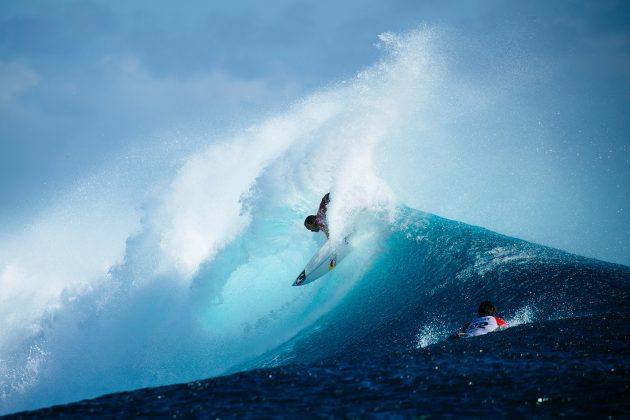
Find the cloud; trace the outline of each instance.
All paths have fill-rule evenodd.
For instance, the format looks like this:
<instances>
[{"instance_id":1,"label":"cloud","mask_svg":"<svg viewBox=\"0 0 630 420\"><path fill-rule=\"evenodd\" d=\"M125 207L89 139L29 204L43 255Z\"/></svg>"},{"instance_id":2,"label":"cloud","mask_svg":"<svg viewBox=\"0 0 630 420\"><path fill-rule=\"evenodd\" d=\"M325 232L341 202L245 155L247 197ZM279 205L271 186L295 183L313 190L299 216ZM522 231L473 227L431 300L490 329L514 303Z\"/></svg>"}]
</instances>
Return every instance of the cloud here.
<instances>
[{"instance_id":1,"label":"cloud","mask_svg":"<svg viewBox=\"0 0 630 420\"><path fill-rule=\"evenodd\" d=\"M103 64L108 67L116 89L121 89L120 96L128 98L133 101L138 100L151 103L155 100L167 101L173 106L173 101L177 101L177 108L186 103L197 105L204 103L209 104L219 102L221 106L238 104L242 102L254 102L263 98L267 99L276 94L278 86L273 86L273 80L265 77L238 77L220 68L214 67L202 73L181 77L153 74L137 55L125 53L112 56L108 56L103 59Z\"/></svg>"},{"instance_id":2,"label":"cloud","mask_svg":"<svg viewBox=\"0 0 630 420\"><path fill-rule=\"evenodd\" d=\"M23 62L15 61L10 62L0 61L0 106L5 107L10 106L15 99L22 93L36 87L41 82L41 77L36 72Z\"/></svg>"}]
</instances>

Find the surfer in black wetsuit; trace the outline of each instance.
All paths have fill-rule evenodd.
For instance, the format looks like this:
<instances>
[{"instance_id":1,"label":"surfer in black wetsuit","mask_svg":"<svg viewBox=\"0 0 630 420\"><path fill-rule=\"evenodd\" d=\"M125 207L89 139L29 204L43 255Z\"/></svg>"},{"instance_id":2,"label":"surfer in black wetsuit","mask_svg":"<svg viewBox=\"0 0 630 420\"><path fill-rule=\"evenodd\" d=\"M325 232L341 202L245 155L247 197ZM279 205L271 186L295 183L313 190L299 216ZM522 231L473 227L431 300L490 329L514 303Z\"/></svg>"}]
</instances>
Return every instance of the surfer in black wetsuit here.
<instances>
[{"instance_id":1,"label":"surfer in black wetsuit","mask_svg":"<svg viewBox=\"0 0 630 420\"><path fill-rule=\"evenodd\" d=\"M324 232L327 238L329 238L329 232L327 220L326 215L327 210L327 206L330 201L330 193L327 193L322 199L318 210L317 215L311 215L307 216L304 222L305 227L309 230L313 232L319 232L320 230Z\"/></svg>"}]
</instances>

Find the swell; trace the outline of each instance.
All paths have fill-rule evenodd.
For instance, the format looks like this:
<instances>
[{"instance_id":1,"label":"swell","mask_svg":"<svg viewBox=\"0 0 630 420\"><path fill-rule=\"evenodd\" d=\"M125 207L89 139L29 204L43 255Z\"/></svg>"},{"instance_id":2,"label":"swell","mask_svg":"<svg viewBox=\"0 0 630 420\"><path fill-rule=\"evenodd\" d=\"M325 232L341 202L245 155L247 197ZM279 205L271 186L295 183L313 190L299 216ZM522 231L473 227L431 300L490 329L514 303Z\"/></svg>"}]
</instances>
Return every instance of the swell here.
<instances>
[{"instance_id":1,"label":"swell","mask_svg":"<svg viewBox=\"0 0 630 420\"><path fill-rule=\"evenodd\" d=\"M490 299L498 306L501 315L513 325L613 313L628 313L630 298L630 268L578 256L414 210L405 207L400 212L376 258L370 264L370 268L355 286L335 308L293 339L251 364L238 367L271 366L286 363L312 363L318 361L338 362L349 359L361 359L425 346L445 339L465 322L475 316L476 308L480 301ZM352 273L351 261L345 261L344 273Z\"/></svg>"}]
</instances>

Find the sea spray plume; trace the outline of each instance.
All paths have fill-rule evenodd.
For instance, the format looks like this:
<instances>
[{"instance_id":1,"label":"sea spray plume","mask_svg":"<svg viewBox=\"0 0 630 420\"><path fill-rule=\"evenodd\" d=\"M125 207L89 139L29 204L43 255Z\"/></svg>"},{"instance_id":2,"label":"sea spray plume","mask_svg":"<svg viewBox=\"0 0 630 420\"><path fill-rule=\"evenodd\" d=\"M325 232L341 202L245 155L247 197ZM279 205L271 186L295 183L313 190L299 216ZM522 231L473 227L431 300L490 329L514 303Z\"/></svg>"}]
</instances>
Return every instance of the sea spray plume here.
<instances>
[{"instance_id":1,"label":"sea spray plume","mask_svg":"<svg viewBox=\"0 0 630 420\"><path fill-rule=\"evenodd\" d=\"M2 411L90 396L112 390L170 382L221 372L248 355L241 350L243 330L256 339L251 327L272 312L281 318L253 348L259 351L299 331L340 300L344 287L324 290L287 307L296 299L277 278L292 279L315 246L312 242L299 245L299 251L290 250L297 245L282 238L307 238L296 223L282 224L277 231L260 228L272 219L298 220L327 188L337 196L330 214L340 233L360 208L390 208L393 200L389 189L374 170L374 147L388 139L388 133L406 115L396 104L422 91L405 88L405 78L430 74L430 70L394 75L407 59L401 51L402 37L397 47L386 47L389 55L356 78L305 98L285 113L221 139L210 139L210 145L186 157L176 157L183 163L169 182L157 177L154 185L145 179L148 173L163 173L174 164L166 159L151 171L130 164L121 174L115 166L89 177L92 188L79 189L77 194L59 198L58 211L49 211L26 230L2 239L1 273L4 323L0 344L3 356ZM251 317L239 307L251 293L252 275L258 285L266 284L267 304L250 311ZM243 206L260 185L265 194L250 208ZM152 194L139 203L137 190L148 185ZM255 244L279 243L273 255ZM111 194L102 196L103 186L110 184ZM154 159L151 152L143 154L143 161ZM72 382L67 379L67 372L73 372ZM310 315L295 316L297 310ZM133 182L143 177L142 186Z\"/></svg>"},{"instance_id":2,"label":"sea spray plume","mask_svg":"<svg viewBox=\"0 0 630 420\"><path fill-rule=\"evenodd\" d=\"M362 72L353 80L343 83L311 97L314 110L326 103L335 109L334 117L315 129L311 133L289 150L285 158L294 164L284 164L281 169L289 183L282 190L307 192L314 203L326 192L331 191L334 198L330 206L328 215L330 223L338 228L331 231L332 240L339 240L339 235L345 235L345 225L359 210L368 208L392 211L396 200L389 187L378 172L380 161L397 157L386 151L388 145L393 142L405 120L411 118L418 103L427 104L428 93L439 76L442 64L431 47L435 34L429 30L422 30L401 37L384 33L378 46L388 53L378 64Z\"/></svg>"},{"instance_id":3,"label":"sea spray plume","mask_svg":"<svg viewBox=\"0 0 630 420\"><path fill-rule=\"evenodd\" d=\"M138 230L137 212L128 206L128 197L115 191L116 177L104 170L108 182L89 176L64 193L64 198L49 204L47 209L38 213L38 218L21 229L2 235L0 242L0 364L0 407L18 398L39 383L42 374L50 364L51 353L46 334L49 327L54 324L56 313L64 310L68 302L107 281L107 268L123 260L126 236ZM102 298L94 302L95 307L101 304Z\"/></svg>"}]
</instances>

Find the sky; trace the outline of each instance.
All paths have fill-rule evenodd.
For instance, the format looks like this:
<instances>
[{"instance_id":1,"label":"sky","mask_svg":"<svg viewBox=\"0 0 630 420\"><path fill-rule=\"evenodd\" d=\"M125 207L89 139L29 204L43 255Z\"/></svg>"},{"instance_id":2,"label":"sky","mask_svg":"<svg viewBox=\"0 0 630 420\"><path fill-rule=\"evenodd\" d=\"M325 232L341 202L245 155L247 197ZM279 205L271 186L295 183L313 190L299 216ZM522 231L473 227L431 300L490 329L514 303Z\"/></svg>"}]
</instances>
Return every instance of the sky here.
<instances>
[{"instance_id":1,"label":"sky","mask_svg":"<svg viewBox=\"0 0 630 420\"><path fill-rule=\"evenodd\" d=\"M403 33L423 27L437 28L448 35L444 44L455 80L490 89L493 96L502 88L508 97L466 117L468 126L452 132L465 137L471 127L486 137L500 136L505 141L483 143L487 148L470 150L471 155L506 156L507 162L491 161L508 172L515 149L509 142L526 142L528 133L537 133L530 145L540 157L540 171L550 173L543 191L511 191L519 186L500 175L476 178L479 183L493 184L486 196L461 202L452 198L457 191L441 194L450 172L445 172L439 184L426 174L419 175L426 187L414 195L400 196L414 207L516 236L614 262L630 264L630 17L630 3L619 1L570 1L548 2L375 0L370 2L332 1L240 1L236 2L98 1L4 1L0 5L0 232L21 229L71 186L132 149L175 148L194 151L201 137L235 129L279 112L307 95L350 78L377 61L382 53L375 45L381 32ZM497 206L492 196L507 195L505 208ZM464 173L450 180L465 184ZM451 125L463 127L463 121L453 117ZM522 76L509 78L511 70ZM558 185L547 185L555 176ZM527 175L516 170L515 178Z\"/></svg>"}]
</instances>

